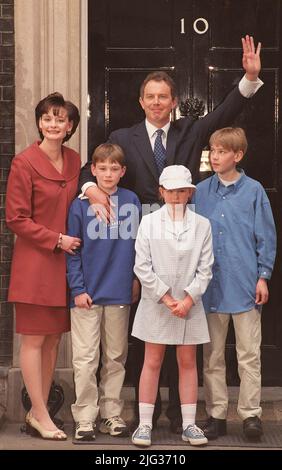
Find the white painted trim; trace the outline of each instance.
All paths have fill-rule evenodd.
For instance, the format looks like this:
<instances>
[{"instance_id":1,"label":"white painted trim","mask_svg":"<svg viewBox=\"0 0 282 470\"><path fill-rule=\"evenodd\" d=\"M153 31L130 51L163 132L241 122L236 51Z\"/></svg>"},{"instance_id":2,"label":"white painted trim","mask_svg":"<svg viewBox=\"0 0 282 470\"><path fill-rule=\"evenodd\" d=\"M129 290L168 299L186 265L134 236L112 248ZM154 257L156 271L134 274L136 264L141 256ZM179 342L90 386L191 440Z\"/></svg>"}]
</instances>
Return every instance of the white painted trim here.
<instances>
[{"instance_id":1,"label":"white painted trim","mask_svg":"<svg viewBox=\"0 0 282 470\"><path fill-rule=\"evenodd\" d=\"M81 0L81 85L80 108L81 113L80 134L80 151L82 166L87 162L88 152L88 99L87 101L88 93L88 0Z\"/></svg>"}]
</instances>

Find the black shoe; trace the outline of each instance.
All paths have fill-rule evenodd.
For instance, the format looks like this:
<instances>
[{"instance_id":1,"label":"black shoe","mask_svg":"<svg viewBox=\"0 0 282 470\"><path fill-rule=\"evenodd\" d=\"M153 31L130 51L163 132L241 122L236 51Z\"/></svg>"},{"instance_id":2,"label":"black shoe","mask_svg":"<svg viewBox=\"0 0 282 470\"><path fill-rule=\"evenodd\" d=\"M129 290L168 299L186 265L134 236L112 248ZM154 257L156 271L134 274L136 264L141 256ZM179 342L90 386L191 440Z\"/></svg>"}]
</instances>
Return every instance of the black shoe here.
<instances>
[{"instance_id":1,"label":"black shoe","mask_svg":"<svg viewBox=\"0 0 282 470\"><path fill-rule=\"evenodd\" d=\"M255 417L250 417L244 420L243 423L243 433L244 433L246 437L253 438L258 438L263 434L262 423L259 417L257 416L253 416Z\"/></svg>"},{"instance_id":2,"label":"black shoe","mask_svg":"<svg viewBox=\"0 0 282 470\"><path fill-rule=\"evenodd\" d=\"M170 420L170 431L175 434L182 434L183 430L182 425L182 420L178 418L177 418Z\"/></svg>"},{"instance_id":3,"label":"black shoe","mask_svg":"<svg viewBox=\"0 0 282 470\"><path fill-rule=\"evenodd\" d=\"M224 419L219 419L215 418L211 417L209 417L207 422L203 427L202 429L206 437L210 440L216 439L220 436L226 435L227 433L226 424L226 420Z\"/></svg>"}]
</instances>

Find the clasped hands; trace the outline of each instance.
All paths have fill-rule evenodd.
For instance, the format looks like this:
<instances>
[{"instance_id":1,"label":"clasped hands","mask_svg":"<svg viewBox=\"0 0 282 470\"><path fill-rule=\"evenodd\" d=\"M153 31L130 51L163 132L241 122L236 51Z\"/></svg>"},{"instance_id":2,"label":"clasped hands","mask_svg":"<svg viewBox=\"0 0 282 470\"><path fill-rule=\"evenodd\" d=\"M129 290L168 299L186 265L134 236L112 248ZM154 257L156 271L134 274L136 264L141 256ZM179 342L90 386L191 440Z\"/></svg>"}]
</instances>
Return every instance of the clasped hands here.
<instances>
[{"instance_id":1,"label":"clasped hands","mask_svg":"<svg viewBox=\"0 0 282 470\"><path fill-rule=\"evenodd\" d=\"M161 298L161 302L165 304L171 311L172 314L178 317L182 318L186 317L194 303L192 298L188 293L185 298L180 300L174 299L170 294L166 294Z\"/></svg>"}]
</instances>

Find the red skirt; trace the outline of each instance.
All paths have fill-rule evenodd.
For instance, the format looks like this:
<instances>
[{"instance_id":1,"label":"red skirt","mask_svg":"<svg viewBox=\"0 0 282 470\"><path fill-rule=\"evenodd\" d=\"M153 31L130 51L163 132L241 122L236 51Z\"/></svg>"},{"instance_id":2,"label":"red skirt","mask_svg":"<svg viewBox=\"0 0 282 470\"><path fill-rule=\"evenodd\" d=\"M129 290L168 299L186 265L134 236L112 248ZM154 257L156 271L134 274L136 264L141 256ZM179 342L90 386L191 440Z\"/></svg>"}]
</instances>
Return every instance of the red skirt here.
<instances>
[{"instance_id":1,"label":"red skirt","mask_svg":"<svg viewBox=\"0 0 282 470\"><path fill-rule=\"evenodd\" d=\"M63 333L70 331L70 313L68 307L55 307L21 303L15 303L16 315L16 333L28 335L47 335Z\"/></svg>"}]
</instances>

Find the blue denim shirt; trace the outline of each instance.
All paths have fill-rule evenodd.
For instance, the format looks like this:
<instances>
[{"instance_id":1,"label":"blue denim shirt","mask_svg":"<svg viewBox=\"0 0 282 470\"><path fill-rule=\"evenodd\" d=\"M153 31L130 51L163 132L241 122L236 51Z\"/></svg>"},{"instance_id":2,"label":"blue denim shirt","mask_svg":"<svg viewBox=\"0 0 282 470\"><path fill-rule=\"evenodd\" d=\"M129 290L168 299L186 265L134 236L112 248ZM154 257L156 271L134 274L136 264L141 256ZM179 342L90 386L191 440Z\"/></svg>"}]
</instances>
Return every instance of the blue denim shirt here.
<instances>
[{"instance_id":1,"label":"blue denim shirt","mask_svg":"<svg viewBox=\"0 0 282 470\"><path fill-rule=\"evenodd\" d=\"M243 170L239 170L242 176L233 184L227 187L222 184L216 174L198 184L194 198L196 212L206 217L210 220L212 228L214 254L213 277L203 298L206 312L237 313L248 311L255 307L256 284L259 278L270 279L276 255L276 231L269 199L260 183L246 176Z\"/></svg>"}]
</instances>

